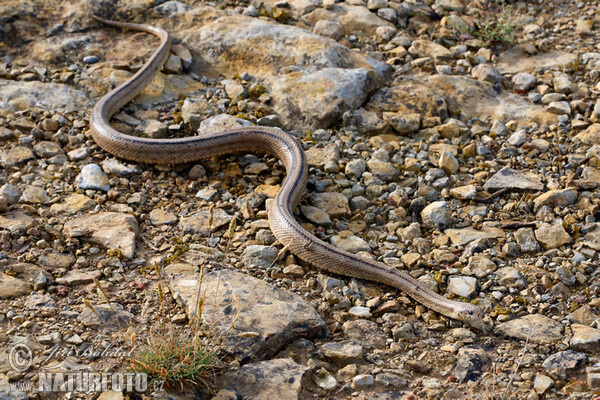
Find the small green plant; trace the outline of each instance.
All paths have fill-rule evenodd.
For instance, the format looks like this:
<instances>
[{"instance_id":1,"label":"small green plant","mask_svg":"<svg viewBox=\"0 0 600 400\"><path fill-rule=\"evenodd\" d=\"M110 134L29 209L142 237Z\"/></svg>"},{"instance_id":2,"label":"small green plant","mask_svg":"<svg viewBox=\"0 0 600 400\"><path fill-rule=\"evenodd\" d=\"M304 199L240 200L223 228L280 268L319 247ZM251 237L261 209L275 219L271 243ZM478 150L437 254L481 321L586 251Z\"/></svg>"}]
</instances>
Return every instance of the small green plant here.
<instances>
[{"instance_id":1,"label":"small green plant","mask_svg":"<svg viewBox=\"0 0 600 400\"><path fill-rule=\"evenodd\" d=\"M149 381L164 382L166 387L183 391L186 385L201 386L203 390L210 391L210 381L219 366L219 359L211 349L211 343L206 339L200 340L194 329L183 328L162 329L149 335L148 345L141 349L130 361L132 370L147 374Z\"/></svg>"},{"instance_id":2,"label":"small green plant","mask_svg":"<svg viewBox=\"0 0 600 400\"><path fill-rule=\"evenodd\" d=\"M503 5L499 14L493 18L484 19L481 24L477 32L473 34L483 40L486 46L495 42L503 42L510 43L514 40L514 36L517 25L517 16L512 6Z\"/></svg>"}]
</instances>

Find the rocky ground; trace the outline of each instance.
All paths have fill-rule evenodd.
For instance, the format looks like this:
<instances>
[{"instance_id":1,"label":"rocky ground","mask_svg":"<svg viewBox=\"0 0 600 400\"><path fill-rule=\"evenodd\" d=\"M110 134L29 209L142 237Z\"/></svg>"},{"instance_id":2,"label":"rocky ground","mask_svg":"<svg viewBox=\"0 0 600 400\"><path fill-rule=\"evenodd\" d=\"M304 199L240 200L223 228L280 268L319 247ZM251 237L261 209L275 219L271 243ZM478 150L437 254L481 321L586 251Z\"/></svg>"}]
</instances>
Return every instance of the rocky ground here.
<instances>
[{"instance_id":1,"label":"rocky ground","mask_svg":"<svg viewBox=\"0 0 600 400\"><path fill-rule=\"evenodd\" d=\"M134 333L141 344L162 318L179 327L195 317L201 267L206 300L202 321L222 339L223 370L216 382L217 398L495 399L592 398L600 391L600 278L596 267L600 245L600 88L599 3L592 1L527 1L505 7L492 1L442 0L404 1L382 0L146 1L58 2L5 0L0 5L0 380L2 391L12 383L34 383L39 370L119 371L127 366L122 358L102 356L96 350L124 344ZM258 154L234 155L191 165L164 167L129 164L110 155L95 145L87 129L91 105L103 94L132 75L159 44L155 37L99 25L89 14L161 26L174 36L173 54L149 87L113 118L113 125L125 133L161 138L241 125L280 126L296 136L305 148L310 166L308 192L296 216L315 235L341 248L401 268L445 296L478 304L486 313L485 320L466 324L438 315L391 287L319 272L283 250L268 228L266 208L277 192L285 172L279 160ZM8 362L14 344L26 344L34 354L29 370L16 372ZM484 30L490 20L514 35L501 43ZM56 398L51 394L12 391L1 398ZM157 294L160 282L166 294L166 312ZM74 393L57 397L88 398L90 394ZM54 353L58 349L74 349L76 355ZM124 398L120 393L105 393L101 398ZM169 398L164 392L147 396Z\"/></svg>"}]
</instances>

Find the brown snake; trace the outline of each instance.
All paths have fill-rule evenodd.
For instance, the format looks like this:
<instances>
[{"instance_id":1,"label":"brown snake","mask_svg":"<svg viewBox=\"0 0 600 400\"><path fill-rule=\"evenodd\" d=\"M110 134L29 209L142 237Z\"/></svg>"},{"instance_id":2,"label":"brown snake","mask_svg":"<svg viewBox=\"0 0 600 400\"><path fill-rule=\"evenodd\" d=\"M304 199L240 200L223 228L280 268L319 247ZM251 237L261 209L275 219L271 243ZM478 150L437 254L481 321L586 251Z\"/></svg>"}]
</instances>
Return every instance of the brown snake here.
<instances>
[{"instance_id":1,"label":"brown snake","mask_svg":"<svg viewBox=\"0 0 600 400\"><path fill-rule=\"evenodd\" d=\"M198 136L168 139L153 139L129 136L110 127L109 121L113 114L136 96L151 80L164 63L169 55L171 41L167 31L153 26L105 20L95 16L96 20L112 26L148 32L160 38L161 44L144 65L134 76L101 98L95 105L91 113L90 126L92 137L100 147L120 158L143 163L158 164L170 164L187 163L226 154L255 151L273 154L284 163L287 175L273 204L268 211L269 224L276 238L294 254L303 260L319 268L341 275L383 283L400 289L420 303L448 317L460 320L477 320L483 318L483 313L476 305L450 300L436 293L420 282L404 272L380 262L369 260L339 249L320 240L308 232L295 220L292 211L301 199L305 191L308 165L302 146L291 136L279 128L259 127L239 127L216 132L203 133Z\"/></svg>"}]
</instances>

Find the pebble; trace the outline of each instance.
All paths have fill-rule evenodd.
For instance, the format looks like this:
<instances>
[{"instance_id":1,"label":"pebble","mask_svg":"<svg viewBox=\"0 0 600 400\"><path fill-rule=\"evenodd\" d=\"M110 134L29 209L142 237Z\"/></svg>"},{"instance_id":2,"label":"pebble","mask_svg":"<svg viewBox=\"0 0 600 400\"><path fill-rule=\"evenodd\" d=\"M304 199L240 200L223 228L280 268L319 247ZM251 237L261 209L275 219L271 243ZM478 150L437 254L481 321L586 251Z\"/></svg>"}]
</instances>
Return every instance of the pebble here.
<instances>
[{"instance_id":1,"label":"pebble","mask_svg":"<svg viewBox=\"0 0 600 400\"><path fill-rule=\"evenodd\" d=\"M86 189L99 190L107 192L110 188L109 179L108 177L97 164L88 164L83 167L80 172L75 179L75 182L78 187L82 189Z\"/></svg>"},{"instance_id":2,"label":"pebble","mask_svg":"<svg viewBox=\"0 0 600 400\"><path fill-rule=\"evenodd\" d=\"M336 235L331 237L331 243L338 248L353 253L357 253L363 251L370 252L371 248L367 242L361 238L354 235L347 236L343 235Z\"/></svg>"},{"instance_id":3,"label":"pebble","mask_svg":"<svg viewBox=\"0 0 600 400\"><path fill-rule=\"evenodd\" d=\"M363 356L363 347L353 341L345 341L341 342L332 342L326 343L321 346L324 356L335 362L346 364L354 362L361 361Z\"/></svg>"},{"instance_id":4,"label":"pebble","mask_svg":"<svg viewBox=\"0 0 600 400\"><path fill-rule=\"evenodd\" d=\"M249 245L244 251L241 258L243 263L248 266L250 265L254 265L262 267L269 267L275 260L279 252L276 247L260 245Z\"/></svg>"},{"instance_id":5,"label":"pebble","mask_svg":"<svg viewBox=\"0 0 600 400\"><path fill-rule=\"evenodd\" d=\"M373 375L369 374L362 374L355 376L352 380L352 387L355 389L362 389L367 388L373 385L374 383L374 379Z\"/></svg>"},{"instance_id":6,"label":"pebble","mask_svg":"<svg viewBox=\"0 0 600 400\"><path fill-rule=\"evenodd\" d=\"M546 373L552 377L563 380L566 379L569 374L583 367L587 363L588 358L585 354L571 350L566 350L557 352L546 358L542 364L542 367Z\"/></svg>"},{"instance_id":7,"label":"pebble","mask_svg":"<svg viewBox=\"0 0 600 400\"><path fill-rule=\"evenodd\" d=\"M357 317L362 318L370 318L372 315L369 308L365 307L356 306L351 308L350 307L349 313Z\"/></svg>"},{"instance_id":8,"label":"pebble","mask_svg":"<svg viewBox=\"0 0 600 400\"><path fill-rule=\"evenodd\" d=\"M92 56L86 56L83 58L83 62L87 64L94 64L98 62L99 61L99 57L94 55L90 55Z\"/></svg>"},{"instance_id":9,"label":"pebble","mask_svg":"<svg viewBox=\"0 0 600 400\"><path fill-rule=\"evenodd\" d=\"M462 186L450 189L450 195L458 199L467 200L469 200L475 198L477 193L477 189L475 185L464 185L466 186Z\"/></svg>"},{"instance_id":10,"label":"pebble","mask_svg":"<svg viewBox=\"0 0 600 400\"><path fill-rule=\"evenodd\" d=\"M549 249L553 249L559 247L572 241L571 237L564 229L563 224L559 222L552 224L544 222L535 231L535 236L537 240L544 248Z\"/></svg>"},{"instance_id":11,"label":"pebble","mask_svg":"<svg viewBox=\"0 0 600 400\"><path fill-rule=\"evenodd\" d=\"M477 279L473 277L463 276L458 276L454 277L449 277L448 290L458 296L468 298L472 296L476 293L477 287Z\"/></svg>"},{"instance_id":12,"label":"pebble","mask_svg":"<svg viewBox=\"0 0 600 400\"><path fill-rule=\"evenodd\" d=\"M425 225L437 228L444 228L450 225L451 220L451 216L450 211L448 205L445 201L438 201L430 204L424 208L421 212L421 216Z\"/></svg>"},{"instance_id":13,"label":"pebble","mask_svg":"<svg viewBox=\"0 0 600 400\"><path fill-rule=\"evenodd\" d=\"M540 373L537 373L534 379L533 383L533 387L536 392L537 393L541 395L545 393L554 383L554 380L548 376Z\"/></svg>"}]
</instances>

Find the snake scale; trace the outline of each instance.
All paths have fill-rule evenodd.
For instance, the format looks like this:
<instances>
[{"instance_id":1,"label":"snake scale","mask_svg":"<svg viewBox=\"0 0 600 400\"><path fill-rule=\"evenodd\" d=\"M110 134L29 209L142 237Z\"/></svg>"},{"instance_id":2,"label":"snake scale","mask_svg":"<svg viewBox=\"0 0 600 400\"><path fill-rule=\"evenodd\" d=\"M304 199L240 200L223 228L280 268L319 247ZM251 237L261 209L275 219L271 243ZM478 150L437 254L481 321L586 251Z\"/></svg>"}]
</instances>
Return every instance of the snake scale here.
<instances>
[{"instance_id":1,"label":"snake scale","mask_svg":"<svg viewBox=\"0 0 600 400\"><path fill-rule=\"evenodd\" d=\"M108 25L150 33L161 39L160 45L140 70L128 80L105 95L95 105L91 113L90 126L92 137L100 147L118 157L135 162L166 165L192 162L211 158L219 155L253 151L273 154L283 162L286 170L286 177L268 213L269 224L275 237L294 254L303 260L319 268L336 274L378 282L398 288L420 303L448 317L459 320L477 320L483 317L481 309L472 304L450 300L432 291L425 285L404 272L380 262L369 260L339 249L320 240L304 229L293 216L293 210L305 192L308 168L306 157L300 144L290 135L279 128L263 127L238 127L216 132L202 132L199 136L165 139L142 138L123 134L110 126L109 121L113 114L136 96L151 80L169 56L171 41L169 35L164 29L147 25L112 21L93 16L97 20Z\"/></svg>"}]
</instances>

